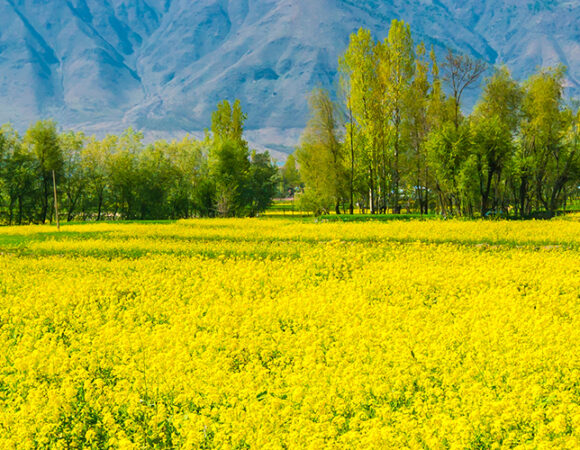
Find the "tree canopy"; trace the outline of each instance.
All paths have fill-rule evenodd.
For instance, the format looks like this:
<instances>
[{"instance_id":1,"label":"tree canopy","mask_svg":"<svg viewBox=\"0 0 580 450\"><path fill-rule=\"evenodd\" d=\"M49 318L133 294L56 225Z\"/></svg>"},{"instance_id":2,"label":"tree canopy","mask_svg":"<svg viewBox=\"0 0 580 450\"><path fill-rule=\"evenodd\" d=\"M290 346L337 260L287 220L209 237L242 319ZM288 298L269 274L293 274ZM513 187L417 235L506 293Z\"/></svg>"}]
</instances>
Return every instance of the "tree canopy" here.
<instances>
[{"instance_id":1,"label":"tree canopy","mask_svg":"<svg viewBox=\"0 0 580 450\"><path fill-rule=\"evenodd\" d=\"M351 35L349 45L339 60L340 86L337 104L332 102L330 94L324 93L325 104L321 104L321 90L315 90L310 97L312 117L305 130L296 154L304 184L303 205L317 212L329 211L331 203L337 212L348 209L352 215L356 203L360 211L400 213L402 209L424 213L435 212L446 215L506 215L529 216L542 211L551 216L566 205L569 198L580 197L580 150L578 144L578 106L569 105L564 96L565 68L543 68L524 82L515 81L506 67L489 68L483 62L450 50L440 65L433 50L428 53L423 43L414 44L409 25L403 21L393 20L385 41L376 41L368 30L362 28ZM482 93L472 113L462 112L462 100L466 91L479 86L483 80ZM331 109L333 121L319 120Z\"/></svg>"},{"instance_id":2,"label":"tree canopy","mask_svg":"<svg viewBox=\"0 0 580 450\"><path fill-rule=\"evenodd\" d=\"M212 133L200 140L187 136L180 141L159 141L146 144L142 133L129 129L120 135L110 135L101 139L70 131L59 131L56 122L40 121L31 126L22 137L8 125L0 128L0 221L7 223L43 223L56 217L52 197L54 170L62 220L169 219L211 216L227 217L256 215L266 210L278 192L278 169L268 153L250 152L243 135L245 116L238 100L232 105L225 100L219 104L212 118Z\"/></svg>"}]
</instances>

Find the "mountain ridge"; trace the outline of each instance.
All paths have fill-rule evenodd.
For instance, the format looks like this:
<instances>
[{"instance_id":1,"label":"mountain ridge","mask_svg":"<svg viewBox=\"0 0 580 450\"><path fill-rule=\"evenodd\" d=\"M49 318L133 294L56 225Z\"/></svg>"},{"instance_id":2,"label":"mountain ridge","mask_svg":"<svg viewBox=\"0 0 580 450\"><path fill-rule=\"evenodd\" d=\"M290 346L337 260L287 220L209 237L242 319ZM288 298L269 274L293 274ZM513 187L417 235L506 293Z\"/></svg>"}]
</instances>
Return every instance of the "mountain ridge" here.
<instances>
[{"instance_id":1,"label":"mountain ridge","mask_svg":"<svg viewBox=\"0 0 580 450\"><path fill-rule=\"evenodd\" d=\"M576 96L580 90L580 1L525 1L512 6L498 0L475 1L443 0L317 0L199 0L195 2L184 0L0 0L0 123L11 121L19 130L40 117L54 117L62 126L103 134L132 126L151 136L167 137L200 131L209 126L211 112L220 99L240 98L248 117L249 139L259 147L273 147L276 143L283 152L291 148L307 119L307 93L316 86L335 88L337 79L337 59L346 47L350 33L362 26L370 29L377 38L383 39L393 18L410 22L416 42L423 40L442 54L447 46L470 54L491 64L506 63L520 80L528 76L538 67L563 63L568 66L569 95Z\"/></svg>"}]
</instances>

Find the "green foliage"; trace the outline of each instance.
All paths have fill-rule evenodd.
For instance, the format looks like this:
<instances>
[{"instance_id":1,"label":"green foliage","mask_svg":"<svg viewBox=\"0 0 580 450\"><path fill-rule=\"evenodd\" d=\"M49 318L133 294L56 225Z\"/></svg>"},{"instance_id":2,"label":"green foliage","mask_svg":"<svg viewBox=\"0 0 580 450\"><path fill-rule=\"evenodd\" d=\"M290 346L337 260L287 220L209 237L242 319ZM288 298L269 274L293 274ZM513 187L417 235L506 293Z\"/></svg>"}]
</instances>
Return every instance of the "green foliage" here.
<instances>
[{"instance_id":1,"label":"green foliage","mask_svg":"<svg viewBox=\"0 0 580 450\"><path fill-rule=\"evenodd\" d=\"M470 150L472 143L472 131L468 123L461 124L457 130L453 122L446 122L441 129L431 132L426 144L429 152L429 162L432 168L441 208L443 214L459 215L470 207L465 204L466 192L470 191L473 180L469 177L474 174L472 167L474 162L470 154Z\"/></svg>"},{"instance_id":2,"label":"green foliage","mask_svg":"<svg viewBox=\"0 0 580 450\"><path fill-rule=\"evenodd\" d=\"M436 212L443 215L493 216L498 214L524 216L543 211L550 217L577 196L580 182L579 125L578 105L566 106L563 98L564 68L542 69L525 83L514 81L506 67L498 67L484 83L482 95L473 113L467 117L461 110L461 101L466 91L477 86L487 67L485 63L449 50L441 66L433 50L429 53L422 43L415 47L409 27L405 22L393 20L385 42L376 42L368 30L361 29L351 35L348 47L339 61L340 94L346 114L342 127L346 132L342 143L342 169L329 171L329 160L313 143L311 123L307 126L299 152L300 169L306 191L303 197L304 206L321 213L329 210L334 197L326 187L343 179L343 173L347 174L347 194L351 215L356 202L361 210L373 214L389 212L400 213L403 208L425 214Z\"/></svg>"},{"instance_id":3,"label":"green foliage","mask_svg":"<svg viewBox=\"0 0 580 450\"><path fill-rule=\"evenodd\" d=\"M41 194L40 199L41 207L38 217L40 222L45 223L51 204L49 200L51 193L51 184L54 172L56 178L59 179L63 169L63 157L55 121L39 121L28 129L24 137L24 150L31 157L35 159L37 172L38 176L41 181Z\"/></svg>"},{"instance_id":4,"label":"green foliage","mask_svg":"<svg viewBox=\"0 0 580 450\"><path fill-rule=\"evenodd\" d=\"M577 103L567 104L564 98L565 67L543 68L523 83L514 80L506 67L498 67L484 82L482 94L471 116L461 112L461 100L468 89L476 87L487 68L483 62L449 51L440 65L433 50L414 43L409 24L394 19L384 42L375 41L370 31L362 28L351 35L349 44L339 61L341 106L328 91L315 89L309 99L311 116L294 155L290 155L280 171L267 154L252 153L243 135L246 117L239 100L220 102L212 116L211 132L202 141L187 137L181 141L144 143L142 134L130 129L118 136L112 135L101 140L72 132L59 133L53 121L40 121L30 127L22 138L8 126L0 128L0 220L7 223L42 223L55 218L52 194L54 173L61 209L67 220L137 220L176 219L184 217L229 217L256 216L267 209L276 195L297 195L298 208L321 214L360 211L364 214L409 213L476 216L550 216L577 203L580 192L580 111Z\"/></svg>"},{"instance_id":5,"label":"green foliage","mask_svg":"<svg viewBox=\"0 0 580 450\"><path fill-rule=\"evenodd\" d=\"M283 184L283 194L288 194L293 195L300 186L301 182L300 173L297 167L296 160L294 154L290 154L287 159L281 171L281 175Z\"/></svg>"},{"instance_id":6,"label":"green foliage","mask_svg":"<svg viewBox=\"0 0 580 450\"><path fill-rule=\"evenodd\" d=\"M301 206L307 210L312 210L318 213L325 212L333 209L340 214L340 205L346 197L347 187L347 173L344 166L344 147L340 142L338 123L338 109L336 105L331 99L327 91L315 89L310 98L311 117L301 139L301 144L296 153L302 179L305 185L305 191L301 196Z\"/></svg>"},{"instance_id":7,"label":"green foliage","mask_svg":"<svg viewBox=\"0 0 580 450\"><path fill-rule=\"evenodd\" d=\"M248 195L250 162L247 148L235 141L231 140L220 140L216 141L212 147L210 154L210 175L216 187L216 199L215 206L217 214L222 217L230 217L246 215L251 200Z\"/></svg>"},{"instance_id":8,"label":"green foliage","mask_svg":"<svg viewBox=\"0 0 580 450\"><path fill-rule=\"evenodd\" d=\"M91 169L83 167L82 160L82 150L85 144L86 138L83 133L68 132L60 135L60 143L63 153L63 175L61 183L61 190L62 190L66 207L68 221L72 220L74 213L83 194L85 187L85 181L86 175L84 171Z\"/></svg>"},{"instance_id":9,"label":"green foliage","mask_svg":"<svg viewBox=\"0 0 580 450\"><path fill-rule=\"evenodd\" d=\"M195 217L256 215L266 210L274 198L278 182L278 169L273 163L269 154L250 153L242 134L245 117L238 100L231 106L227 101L219 104L212 125L213 135L199 141L188 136L181 141L159 141L149 145L144 145L142 133L129 129L120 135L110 135L101 140L73 132L58 133L55 122L42 121L32 126L22 138L8 126L0 128L0 219L7 223L44 222L54 216L53 185L52 174L54 170L59 203L67 221L80 220L156 220Z\"/></svg>"},{"instance_id":10,"label":"green foliage","mask_svg":"<svg viewBox=\"0 0 580 450\"><path fill-rule=\"evenodd\" d=\"M439 216L433 215L417 214L381 214L371 215L367 214L347 215L323 215L319 217L319 220L327 222L360 222L375 221L379 222L402 221L432 220L436 220Z\"/></svg>"},{"instance_id":11,"label":"green foliage","mask_svg":"<svg viewBox=\"0 0 580 450\"><path fill-rule=\"evenodd\" d=\"M271 205L276 192L277 186L279 179L279 173L277 167L273 164L270 156L268 152L264 153L258 153L254 151L252 153L250 169L250 191L252 195L251 215L254 216L261 212L266 211Z\"/></svg>"},{"instance_id":12,"label":"green foliage","mask_svg":"<svg viewBox=\"0 0 580 450\"><path fill-rule=\"evenodd\" d=\"M37 159L38 163L38 168L41 175L50 174L52 171L61 172L63 164L63 157L55 121L39 121L28 129L24 137L24 144L27 151Z\"/></svg>"},{"instance_id":13,"label":"green foliage","mask_svg":"<svg viewBox=\"0 0 580 450\"><path fill-rule=\"evenodd\" d=\"M240 100L236 100L232 106L226 99L217 105L217 109L212 115L212 133L216 141L230 141L241 146L247 147L247 142L243 139L244 123L247 117L242 111Z\"/></svg>"},{"instance_id":14,"label":"green foliage","mask_svg":"<svg viewBox=\"0 0 580 450\"><path fill-rule=\"evenodd\" d=\"M38 165L33 155L24 151L19 145L12 154L5 164L4 176L5 188L9 198L7 223L15 223L20 224L35 221L38 209L37 204L41 194L40 185L40 181L38 177Z\"/></svg>"},{"instance_id":15,"label":"green foliage","mask_svg":"<svg viewBox=\"0 0 580 450\"><path fill-rule=\"evenodd\" d=\"M537 206L541 204L549 214L554 214L561 204L568 185L577 183L578 177L576 168L580 157L578 147L572 142L567 141L566 137L569 130L574 127L575 113L569 109L565 107L562 95L565 71L562 66L555 69L546 69L531 77L526 84L526 91L522 107L523 114L522 135L522 144L525 148L525 154L528 164L523 167L525 172L531 179L530 187L534 190L535 201Z\"/></svg>"}]
</instances>

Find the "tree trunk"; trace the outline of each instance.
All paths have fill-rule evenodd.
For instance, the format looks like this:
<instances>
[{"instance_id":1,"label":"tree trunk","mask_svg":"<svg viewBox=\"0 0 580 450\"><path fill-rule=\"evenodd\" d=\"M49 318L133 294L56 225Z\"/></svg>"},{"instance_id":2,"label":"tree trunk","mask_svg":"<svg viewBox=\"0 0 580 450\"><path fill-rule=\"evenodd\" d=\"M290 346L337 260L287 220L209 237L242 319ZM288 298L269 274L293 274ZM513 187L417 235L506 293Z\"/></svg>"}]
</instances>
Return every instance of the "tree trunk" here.
<instances>
[{"instance_id":1,"label":"tree trunk","mask_svg":"<svg viewBox=\"0 0 580 450\"><path fill-rule=\"evenodd\" d=\"M349 102L350 129L351 162L350 181L350 202L349 209L350 215L354 215L354 174L355 164L354 141L354 133L353 116L352 109L350 106L350 100Z\"/></svg>"},{"instance_id":2,"label":"tree trunk","mask_svg":"<svg viewBox=\"0 0 580 450\"><path fill-rule=\"evenodd\" d=\"M69 222L72 220L73 214L75 207L76 201L70 205L67 212L67 222Z\"/></svg>"},{"instance_id":3,"label":"tree trunk","mask_svg":"<svg viewBox=\"0 0 580 450\"><path fill-rule=\"evenodd\" d=\"M22 203L22 198L20 195L18 198L18 225L22 225L22 212L23 214L22 208L23 210Z\"/></svg>"},{"instance_id":4,"label":"tree trunk","mask_svg":"<svg viewBox=\"0 0 580 450\"><path fill-rule=\"evenodd\" d=\"M103 199L103 194L101 193L103 192L99 193L98 202L98 210L97 221L100 221L101 219L101 215Z\"/></svg>"},{"instance_id":5,"label":"tree trunk","mask_svg":"<svg viewBox=\"0 0 580 450\"><path fill-rule=\"evenodd\" d=\"M48 208L49 200L48 202L49 193L47 177L45 176L44 175L43 184L43 200L40 220L43 225L46 221L47 216L48 212Z\"/></svg>"},{"instance_id":6,"label":"tree trunk","mask_svg":"<svg viewBox=\"0 0 580 450\"><path fill-rule=\"evenodd\" d=\"M394 189L394 201L393 210L394 214L400 214L401 210L399 198L400 181L399 164L399 130L400 120L397 112L397 118L395 122L395 134L394 157L394 175L393 179Z\"/></svg>"},{"instance_id":7,"label":"tree trunk","mask_svg":"<svg viewBox=\"0 0 580 450\"><path fill-rule=\"evenodd\" d=\"M374 175L372 167L372 165L369 166L370 180L370 199L369 197L370 205L370 211L371 215L376 213L375 208L375 201L374 180Z\"/></svg>"},{"instance_id":8,"label":"tree trunk","mask_svg":"<svg viewBox=\"0 0 580 450\"><path fill-rule=\"evenodd\" d=\"M14 201L14 197L12 196L10 197L9 212L9 225L12 225L13 221L13 217Z\"/></svg>"},{"instance_id":9,"label":"tree trunk","mask_svg":"<svg viewBox=\"0 0 580 450\"><path fill-rule=\"evenodd\" d=\"M482 202L481 213L482 217L486 217L485 216L489 210L488 201L489 203L489 195L491 191L491 187L493 175L493 171L488 171L487 179L485 188L482 193Z\"/></svg>"},{"instance_id":10,"label":"tree trunk","mask_svg":"<svg viewBox=\"0 0 580 450\"><path fill-rule=\"evenodd\" d=\"M429 213L429 192L428 173L429 173L428 169L428 165L426 162L425 167L425 214L428 215Z\"/></svg>"},{"instance_id":11,"label":"tree trunk","mask_svg":"<svg viewBox=\"0 0 580 450\"><path fill-rule=\"evenodd\" d=\"M520 215L523 216L525 215L525 207L527 192L527 176L526 178L525 176L521 178L519 191L520 209Z\"/></svg>"},{"instance_id":12,"label":"tree trunk","mask_svg":"<svg viewBox=\"0 0 580 450\"><path fill-rule=\"evenodd\" d=\"M67 195L69 204L67 210L67 222L71 221L73 217L73 213L75 209L77 203L80 196L80 193L76 196L72 196L68 194Z\"/></svg>"}]
</instances>

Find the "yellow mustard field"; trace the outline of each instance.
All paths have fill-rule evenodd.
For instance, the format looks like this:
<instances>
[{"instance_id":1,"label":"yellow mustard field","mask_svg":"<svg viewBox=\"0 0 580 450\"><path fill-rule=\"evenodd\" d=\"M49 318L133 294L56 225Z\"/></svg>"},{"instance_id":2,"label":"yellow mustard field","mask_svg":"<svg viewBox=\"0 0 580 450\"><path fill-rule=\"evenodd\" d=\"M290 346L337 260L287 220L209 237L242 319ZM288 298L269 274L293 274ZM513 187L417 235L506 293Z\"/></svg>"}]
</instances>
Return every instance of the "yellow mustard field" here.
<instances>
[{"instance_id":1,"label":"yellow mustard field","mask_svg":"<svg viewBox=\"0 0 580 450\"><path fill-rule=\"evenodd\" d=\"M549 221L511 222L428 221L421 222L313 223L279 219L195 220L166 224L101 224L64 226L59 234L53 227L0 228L0 448L207 448L268 449L301 448L454 449L515 448L527 449L580 448L580 221L574 217Z\"/></svg>"}]
</instances>

